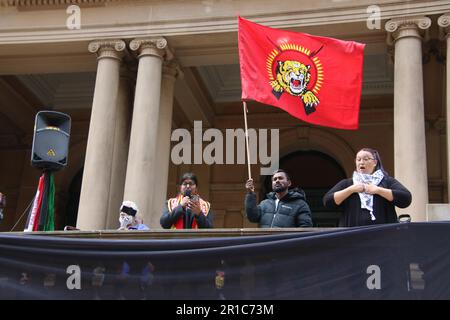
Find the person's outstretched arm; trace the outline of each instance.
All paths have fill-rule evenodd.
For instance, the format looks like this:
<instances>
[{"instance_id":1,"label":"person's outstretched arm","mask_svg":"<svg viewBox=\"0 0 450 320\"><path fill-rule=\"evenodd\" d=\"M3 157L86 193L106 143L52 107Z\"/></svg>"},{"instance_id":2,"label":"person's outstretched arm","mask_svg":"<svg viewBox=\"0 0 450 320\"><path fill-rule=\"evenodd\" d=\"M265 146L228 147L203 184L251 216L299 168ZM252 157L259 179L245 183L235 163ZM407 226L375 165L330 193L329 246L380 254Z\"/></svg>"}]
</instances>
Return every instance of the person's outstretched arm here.
<instances>
[{"instance_id":1,"label":"person's outstretched arm","mask_svg":"<svg viewBox=\"0 0 450 320\"><path fill-rule=\"evenodd\" d=\"M248 179L245 186L248 192L245 197L245 201L244 203L246 215L248 219L250 222L259 223L261 218L261 210L260 206L256 204L256 195L254 191L253 179Z\"/></svg>"},{"instance_id":2,"label":"person's outstretched arm","mask_svg":"<svg viewBox=\"0 0 450 320\"><path fill-rule=\"evenodd\" d=\"M251 192L246 194L245 201L245 209L246 215L249 221L252 222L256 223L260 222L261 216L261 210L260 206L256 204L256 194Z\"/></svg>"}]
</instances>

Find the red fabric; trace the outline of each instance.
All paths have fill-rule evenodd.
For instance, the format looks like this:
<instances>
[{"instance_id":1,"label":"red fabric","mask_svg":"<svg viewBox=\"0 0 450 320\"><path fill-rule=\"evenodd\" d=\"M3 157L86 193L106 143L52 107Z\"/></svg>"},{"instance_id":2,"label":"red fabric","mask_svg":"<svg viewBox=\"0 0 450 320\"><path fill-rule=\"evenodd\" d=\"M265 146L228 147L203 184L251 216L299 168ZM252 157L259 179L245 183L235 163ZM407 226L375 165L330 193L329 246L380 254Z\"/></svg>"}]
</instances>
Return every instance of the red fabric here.
<instances>
[{"instance_id":1,"label":"red fabric","mask_svg":"<svg viewBox=\"0 0 450 320\"><path fill-rule=\"evenodd\" d=\"M242 92L242 99L256 101L281 108L295 117L310 123L325 126L344 129L358 129L358 124L362 78L364 44L351 41L345 41L295 32L274 29L254 23L239 17L239 50ZM301 74L304 78L302 83Z\"/></svg>"},{"instance_id":2,"label":"red fabric","mask_svg":"<svg viewBox=\"0 0 450 320\"><path fill-rule=\"evenodd\" d=\"M183 195L179 194L176 198L172 198L168 200L168 212L172 212L174 208L178 206L183 198ZM209 214L210 206L209 202L206 201L200 198L199 197L201 212L206 216ZM184 229L184 223L183 216L182 216L177 219L177 220L173 226L172 224L172 229ZM196 220L197 219L193 219L193 221L191 225L191 229L197 229L198 227Z\"/></svg>"},{"instance_id":3,"label":"red fabric","mask_svg":"<svg viewBox=\"0 0 450 320\"><path fill-rule=\"evenodd\" d=\"M172 229L184 229L184 223L183 216L181 216L176 222L173 226ZM198 227L195 219L194 218L191 227L191 229L197 229Z\"/></svg>"},{"instance_id":4,"label":"red fabric","mask_svg":"<svg viewBox=\"0 0 450 320\"><path fill-rule=\"evenodd\" d=\"M44 189L45 173L43 173L40 178L39 181L38 185L37 198L37 203L36 212L34 212L35 217L34 219L33 226L33 230L31 231L39 231L38 229L38 225L40 217L40 215L42 200Z\"/></svg>"},{"instance_id":5,"label":"red fabric","mask_svg":"<svg viewBox=\"0 0 450 320\"><path fill-rule=\"evenodd\" d=\"M169 212L172 212L174 208L178 206L183 198L184 197L180 194L175 198L170 199L169 202ZM177 220L172 227L172 229L184 229L184 221L183 216L180 216ZM197 224L195 219L194 218L191 227L191 229L198 229Z\"/></svg>"}]
</instances>

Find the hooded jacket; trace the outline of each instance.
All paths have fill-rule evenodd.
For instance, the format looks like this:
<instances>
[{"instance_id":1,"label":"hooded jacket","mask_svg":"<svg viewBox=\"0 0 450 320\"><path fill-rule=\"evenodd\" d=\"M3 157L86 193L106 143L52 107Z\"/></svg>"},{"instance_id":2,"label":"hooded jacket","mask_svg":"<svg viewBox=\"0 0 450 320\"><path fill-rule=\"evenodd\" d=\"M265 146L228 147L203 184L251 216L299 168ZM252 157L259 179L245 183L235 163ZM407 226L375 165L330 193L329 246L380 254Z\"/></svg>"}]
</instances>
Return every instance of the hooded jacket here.
<instances>
[{"instance_id":1,"label":"hooded jacket","mask_svg":"<svg viewBox=\"0 0 450 320\"><path fill-rule=\"evenodd\" d=\"M245 200L245 207L247 218L252 222L259 223L260 228L304 227L312 227L311 211L307 203L304 191L300 189L296 188L288 191L288 192L279 202L276 208L276 197L275 192L267 193L267 199L263 200L258 206L256 203L256 193L247 193Z\"/></svg>"}]
</instances>

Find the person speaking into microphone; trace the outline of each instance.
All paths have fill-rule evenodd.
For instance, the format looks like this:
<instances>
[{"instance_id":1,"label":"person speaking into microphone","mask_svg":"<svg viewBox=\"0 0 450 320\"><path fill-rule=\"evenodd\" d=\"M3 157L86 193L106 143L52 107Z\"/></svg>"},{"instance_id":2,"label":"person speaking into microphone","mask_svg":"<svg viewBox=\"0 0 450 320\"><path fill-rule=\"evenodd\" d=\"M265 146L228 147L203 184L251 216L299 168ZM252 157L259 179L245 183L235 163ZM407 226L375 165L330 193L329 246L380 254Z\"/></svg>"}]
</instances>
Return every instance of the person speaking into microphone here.
<instances>
[{"instance_id":1,"label":"person speaking into microphone","mask_svg":"<svg viewBox=\"0 0 450 320\"><path fill-rule=\"evenodd\" d=\"M182 175L180 179L180 190L177 196L166 201L163 208L163 212L160 221L161 226L166 229L186 229L209 228L213 228L213 215L210 203L204 200L199 196L197 187L198 183L197 177L192 173L189 172Z\"/></svg>"}]
</instances>

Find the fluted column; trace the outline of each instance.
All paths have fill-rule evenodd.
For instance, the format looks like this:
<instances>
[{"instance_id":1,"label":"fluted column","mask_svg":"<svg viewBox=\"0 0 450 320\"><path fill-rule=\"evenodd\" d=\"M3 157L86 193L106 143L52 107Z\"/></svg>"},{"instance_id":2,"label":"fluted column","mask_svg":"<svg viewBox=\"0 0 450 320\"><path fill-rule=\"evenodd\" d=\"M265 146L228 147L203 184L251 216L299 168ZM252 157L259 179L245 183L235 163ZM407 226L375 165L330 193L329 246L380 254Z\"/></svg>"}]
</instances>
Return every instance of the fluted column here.
<instances>
[{"instance_id":1,"label":"fluted column","mask_svg":"<svg viewBox=\"0 0 450 320\"><path fill-rule=\"evenodd\" d=\"M112 155L116 114L116 103L119 84L119 71L122 55L126 47L124 42L120 40L92 41L88 47L89 51L98 55L98 64L91 116L82 184L77 222L77 227L83 230L105 229L106 223L111 177Z\"/></svg>"},{"instance_id":2,"label":"fluted column","mask_svg":"<svg viewBox=\"0 0 450 320\"><path fill-rule=\"evenodd\" d=\"M163 57L166 55L167 45L167 41L163 38L154 38L136 39L131 41L130 46L131 50L137 51L139 61L131 130L130 143L127 167L124 196L124 200L130 200L135 202L140 210L146 224L153 228L159 226L153 224L151 205L154 190L161 187L158 181L154 180L156 165L156 158L158 135L158 124L160 105L162 70Z\"/></svg>"},{"instance_id":3,"label":"fluted column","mask_svg":"<svg viewBox=\"0 0 450 320\"><path fill-rule=\"evenodd\" d=\"M106 225L108 229L117 229L119 225L118 219L119 209L123 199L129 145L131 121L132 109L132 87L134 79L127 68L123 68L120 72L120 76L117 100L117 113L115 127L113 153L113 157L111 175L111 184L109 198L109 202Z\"/></svg>"},{"instance_id":4,"label":"fluted column","mask_svg":"<svg viewBox=\"0 0 450 320\"><path fill-rule=\"evenodd\" d=\"M399 210L399 213L409 213L414 222L426 220L426 206L428 199L427 162L425 131L423 86L422 51L422 33L431 26L431 20L426 17L411 17L406 19L392 19L386 23L385 28L389 33L388 42L394 43L395 55L394 80L394 151L395 177L412 192L412 203L407 209Z\"/></svg>"},{"instance_id":5,"label":"fluted column","mask_svg":"<svg viewBox=\"0 0 450 320\"><path fill-rule=\"evenodd\" d=\"M448 201L450 204L450 63L448 59L450 58L450 12L439 17L438 22L442 36L446 39L447 48L446 61L446 115L447 149L447 183Z\"/></svg>"},{"instance_id":6,"label":"fluted column","mask_svg":"<svg viewBox=\"0 0 450 320\"><path fill-rule=\"evenodd\" d=\"M164 201L167 195L168 176L169 172L170 158L171 135L173 106L174 90L174 84L177 76L181 75L181 72L177 64L172 61L164 63L161 94L160 110L158 124L158 133L156 166L155 179L159 186L153 193L153 199L151 205L151 223L154 228L160 228L159 219L161 215Z\"/></svg>"}]
</instances>

